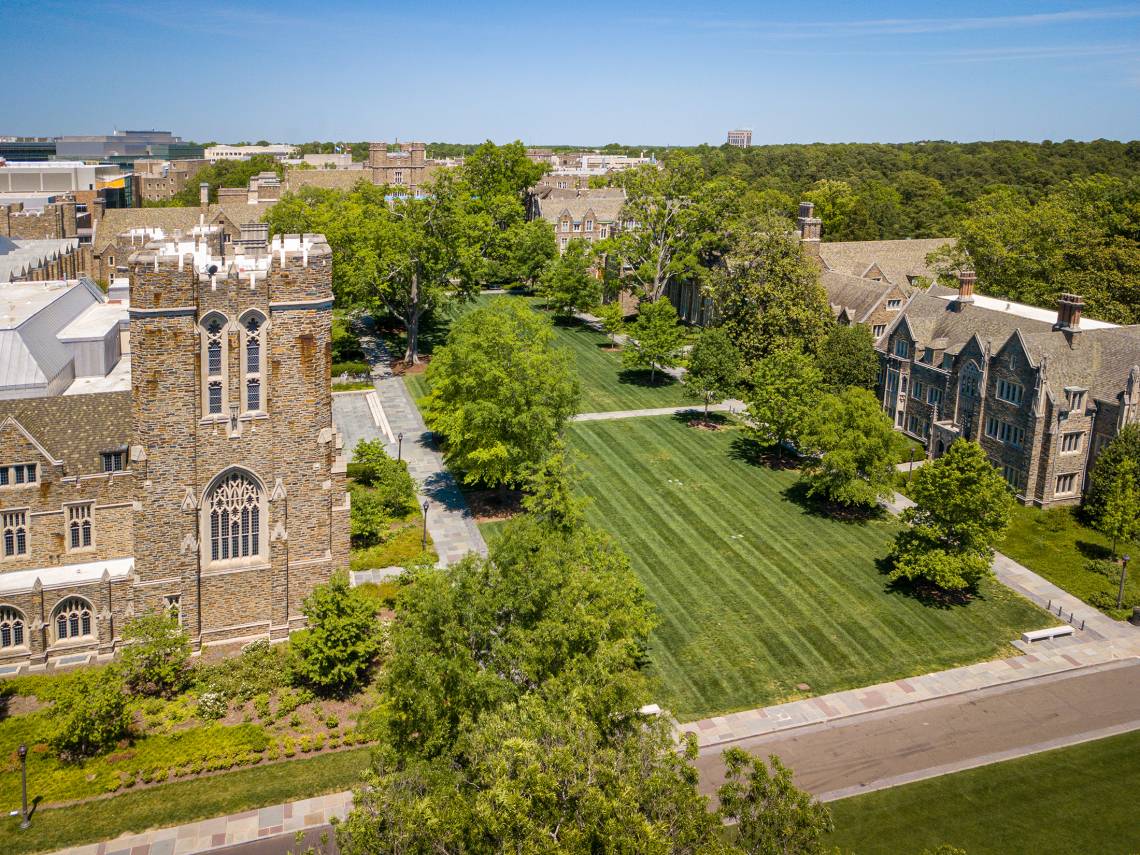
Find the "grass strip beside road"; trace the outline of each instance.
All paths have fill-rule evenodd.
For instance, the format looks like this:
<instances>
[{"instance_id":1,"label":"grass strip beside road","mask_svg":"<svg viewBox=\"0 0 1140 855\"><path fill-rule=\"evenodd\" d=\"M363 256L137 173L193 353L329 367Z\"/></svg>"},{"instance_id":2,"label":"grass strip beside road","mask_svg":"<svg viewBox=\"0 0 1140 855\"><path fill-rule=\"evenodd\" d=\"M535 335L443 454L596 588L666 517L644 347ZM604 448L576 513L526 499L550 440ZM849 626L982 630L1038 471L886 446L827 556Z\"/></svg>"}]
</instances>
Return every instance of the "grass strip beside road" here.
<instances>
[{"instance_id":1,"label":"grass strip beside road","mask_svg":"<svg viewBox=\"0 0 1140 855\"><path fill-rule=\"evenodd\" d=\"M1011 855L1015 853L1096 853L1100 855L1129 855L1138 852L1136 798L1140 783L1140 731L1045 752L830 803L836 830L825 843L856 855L915 855L943 844L955 845L972 855Z\"/></svg>"},{"instance_id":2,"label":"grass strip beside road","mask_svg":"<svg viewBox=\"0 0 1140 855\"><path fill-rule=\"evenodd\" d=\"M370 748L360 748L232 772L120 794L68 807L35 811L30 829L20 830L18 817L4 817L0 822L0 851L6 855L50 851L112 839L124 833L138 833L149 829L174 826L353 788L369 764ZM6 794L10 803L19 796L18 792Z\"/></svg>"}]
</instances>

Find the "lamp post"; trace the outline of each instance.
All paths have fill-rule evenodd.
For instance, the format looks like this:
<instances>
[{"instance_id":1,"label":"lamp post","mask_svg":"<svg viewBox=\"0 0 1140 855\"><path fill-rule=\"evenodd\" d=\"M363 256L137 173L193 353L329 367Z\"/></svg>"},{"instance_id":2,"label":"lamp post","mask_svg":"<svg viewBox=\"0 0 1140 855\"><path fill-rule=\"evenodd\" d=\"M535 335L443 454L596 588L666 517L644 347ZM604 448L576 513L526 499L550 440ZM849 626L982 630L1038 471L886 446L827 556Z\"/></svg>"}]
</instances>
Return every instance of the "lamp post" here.
<instances>
[{"instance_id":1,"label":"lamp post","mask_svg":"<svg viewBox=\"0 0 1140 855\"><path fill-rule=\"evenodd\" d=\"M421 545L421 549L426 549L427 527L427 516L429 508L429 502L425 500L422 506L423 514L423 529Z\"/></svg>"},{"instance_id":2,"label":"lamp post","mask_svg":"<svg viewBox=\"0 0 1140 855\"><path fill-rule=\"evenodd\" d=\"M1126 554L1122 556L1122 565L1117 603L1117 608L1123 608L1124 593L1128 563L1130 559L1130 555Z\"/></svg>"},{"instance_id":3,"label":"lamp post","mask_svg":"<svg viewBox=\"0 0 1140 855\"><path fill-rule=\"evenodd\" d=\"M399 432L397 435L398 445L398 450L397 461L400 462L402 458L402 447L403 433Z\"/></svg>"},{"instance_id":4,"label":"lamp post","mask_svg":"<svg viewBox=\"0 0 1140 855\"><path fill-rule=\"evenodd\" d=\"M18 753L21 763L22 795L22 820L19 827L26 830L30 825L30 820L28 811L26 761L28 750L26 744L21 744L18 749Z\"/></svg>"},{"instance_id":5,"label":"lamp post","mask_svg":"<svg viewBox=\"0 0 1140 855\"><path fill-rule=\"evenodd\" d=\"M915 450L914 446L911 444L909 452L910 460L909 464L908 477L907 481L909 483L913 475L914 458Z\"/></svg>"}]
</instances>

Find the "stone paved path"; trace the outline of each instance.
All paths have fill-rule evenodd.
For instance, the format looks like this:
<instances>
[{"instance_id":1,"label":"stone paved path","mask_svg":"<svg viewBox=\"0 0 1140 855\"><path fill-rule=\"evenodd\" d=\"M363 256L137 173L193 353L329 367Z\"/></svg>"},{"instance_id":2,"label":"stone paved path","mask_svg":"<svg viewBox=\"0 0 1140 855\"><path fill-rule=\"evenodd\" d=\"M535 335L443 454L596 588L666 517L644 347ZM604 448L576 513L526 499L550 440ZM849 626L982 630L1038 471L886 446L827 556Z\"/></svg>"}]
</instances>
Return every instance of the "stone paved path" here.
<instances>
[{"instance_id":1,"label":"stone paved path","mask_svg":"<svg viewBox=\"0 0 1140 855\"><path fill-rule=\"evenodd\" d=\"M332 818L344 819L351 807L352 791L345 791L248 811L233 815L209 819L181 826L123 835L111 841L62 850L59 854L80 855L189 855L253 841L287 835L289 840L298 832L327 825Z\"/></svg>"}]
</instances>

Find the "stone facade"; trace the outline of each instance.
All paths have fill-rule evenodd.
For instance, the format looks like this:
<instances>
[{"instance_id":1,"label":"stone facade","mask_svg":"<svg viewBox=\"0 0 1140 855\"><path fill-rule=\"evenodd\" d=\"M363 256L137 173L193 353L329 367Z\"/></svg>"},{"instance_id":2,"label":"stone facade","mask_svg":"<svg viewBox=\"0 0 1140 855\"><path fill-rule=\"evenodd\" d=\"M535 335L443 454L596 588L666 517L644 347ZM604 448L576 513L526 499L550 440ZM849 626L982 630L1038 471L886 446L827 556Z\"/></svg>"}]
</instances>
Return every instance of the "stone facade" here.
<instances>
[{"instance_id":1,"label":"stone facade","mask_svg":"<svg viewBox=\"0 0 1140 855\"><path fill-rule=\"evenodd\" d=\"M414 196L430 178L436 166L426 158L426 144L421 142L400 143L398 151L390 151L387 142L375 142L369 144L369 152L366 169L373 184L387 186Z\"/></svg>"},{"instance_id":2,"label":"stone facade","mask_svg":"<svg viewBox=\"0 0 1140 855\"><path fill-rule=\"evenodd\" d=\"M1055 321L1041 319L1041 310L973 295L973 274L966 273L957 294L932 291L916 296L880 343L882 364L879 392L885 411L893 418L896 428L927 444L929 456L938 457L959 437L977 441L1023 503L1044 507L1079 503L1097 453L1124 425L1140 420L1140 326L1120 327L1093 321L1085 328L1071 306L1080 299L1065 294Z\"/></svg>"},{"instance_id":3,"label":"stone facade","mask_svg":"<svg viewBox=\"0 0 1140 855\"><path fill-rule=\"evenodd\" d=\"M311 589L348 563L349 506L341 444L331 416L331 252L322 235L286 236L268 245L265 228L251 226L224 248L202 235L136 247L128 258L131 288L131 392L0 402L0 467L11 467L10 486L0 487L0 522L27 521L21 553L0 559L0 609L16 609L25 621L23 646L0 648L0 664L37 663L67 655L113 653L121 625L132 615L158 608L175 609L196 647L232 639L281 638L303 624L302 602ZM59 639L53 610L68 597L80 597L91 613L90 631ZM73 549L69 526L89 520L91 535ZM36 464L35 481L15 484L15 467Z\"/></svg>"},{"instance_id":4,"label":"stone facade","mask_svg":"<svg viewBox=\"0 0 1140 855\"><path fill-rule=\"evenodd\" d=\"M169 161L141 160L134 163L134 171L140 177L141 197L144 201L168 201L185 187L209 161L202 159Z\"/></svg>"},{"instance_id":5,"label":"stone facade","mask_svg":"<svg viewBox=\"0 0 1140 855\"><path fill-rule=\"evenodd\" d=\"M0 236L18 239L55 239L76 237L78 233L77 207L75 201L47 202L42 209L26 209L22 203L14 203L0 206Z\"/></svg>"}]
</instances>

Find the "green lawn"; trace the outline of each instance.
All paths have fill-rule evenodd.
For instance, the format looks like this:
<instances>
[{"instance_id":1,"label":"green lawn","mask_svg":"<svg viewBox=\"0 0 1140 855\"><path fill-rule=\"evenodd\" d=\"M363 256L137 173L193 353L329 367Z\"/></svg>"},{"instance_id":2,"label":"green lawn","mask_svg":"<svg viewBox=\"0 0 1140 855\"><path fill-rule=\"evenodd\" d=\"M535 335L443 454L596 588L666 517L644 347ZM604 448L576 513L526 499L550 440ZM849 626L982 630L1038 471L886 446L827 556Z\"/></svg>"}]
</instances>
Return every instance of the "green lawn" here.
<instances>
[{"instance_id":1,"label":"green lawn","mask_svg":"<svg viewBox=\"0 0 1140 855\"><path fill-rule=\"evenodd\" d=\"M690 405L696 407L696 402L686 396L680 383L658 373L657 382L649 384L649 372L629 371L622 368L621 353L608 351L609 338L579 322L559 322L555 324L556 344L567 348L573 355L581 386L580 412L600 412ZM427 384L423 374L406 375L405 380L414 400L427 394ZM475 305L490 298L483 296ZM515 297L511 299L532 299L523 297Z\"/></svg>"},{"instance_id":2,"label":"green lawn","mask_svg":"<svg viewBox=\"0 0 1140 855\"><path fill-rule=\"evenodd\" d=\"M1100 855L1128 855L1139 851L1135 798L1140 786L1140 730L1125 734L851 798L830 804L837 830L827 839L827 845L860 855L912 855L944 843L964 849L970 855L1015 855L1034 853L1096 853Z\"/></svg>"},{"instance_id":3,"label":"green lawn","mask_svg":"<svg viewBox=\"0 0 1140 855\"><path fill-rule=\"evenodd\" d=\"M1118 543L1117 554L1129 553L1138 559L1132 562L1125 590L1125 609L1115 610L1119 581L1119 563L1108 567L1104 562L1111 554L1111 540L1080 523L1068 507L1043 511L1042 509L1020 506L1015 506L1013 518L1005 539L998 547L1002 552L1070 593L1111 616L1122 619L1131 615L1131 605L1140 605L1140 543Z\"/></svg>"},{"instance_id":4,"label":"green lawn","mask_svg":"<svg viewBox=\"0 0 1140 855\"><path fill-rule=\"evenodd\" d=\"M572 424L568 435L580 454L584 490L594 499L588 513L594 523L610 531L628 553L658 611L661 624L651 640L650 660L662 683L658 700L682 720L791 699L802 681L820 694L951 667L1014 652L1008 643L1026 629L1046 625L1047 615L996 582L985 586L981 597L968 605L945 608L924 605L908 595L890 591L875 562L887 552L897 524L893 521L845 522L813 512L783 494L797 481L797 474L750 464L733 450L745 432L735 427L713 433L694 429L672 416Z\"/></svg>"},{"instance_id":5,"label":"green lawn","mask_svg":"<svg viewBox=\"0 0 1140 855\"><path fill-rule=\"evenodd\" d=\"M363 747L285 763L259 767L117 795L111 800L92 801L70 807L35 811L30 829L19 830L19 817L4 817L0 822L0 851L7 854L47 851L115 838L125 832L140 832L152 828L165 827L352 788L369 762L370 749ZM18 808L19 788L5 792L5 810Z\"/></svg>"}]
</instances>

